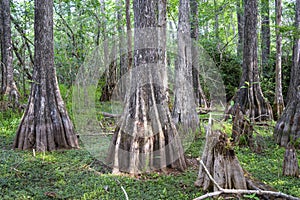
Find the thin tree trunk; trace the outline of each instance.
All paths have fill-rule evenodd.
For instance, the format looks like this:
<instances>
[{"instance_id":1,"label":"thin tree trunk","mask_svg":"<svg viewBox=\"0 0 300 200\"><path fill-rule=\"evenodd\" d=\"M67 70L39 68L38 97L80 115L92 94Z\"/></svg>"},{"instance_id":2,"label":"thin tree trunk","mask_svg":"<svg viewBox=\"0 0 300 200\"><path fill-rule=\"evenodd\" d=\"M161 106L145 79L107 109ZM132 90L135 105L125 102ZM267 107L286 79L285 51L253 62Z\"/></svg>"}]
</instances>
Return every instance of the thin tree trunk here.
<instances>
[{"instance_id":1,"label":"thin tree trunk","mask_svg":"<svg viewBox=\"0 0 300 200\"><path fill-rule=\"evenodd\" d=\"M2 66L2 80L3 78L2 85L2 94L4 95L8 95L11 102L16 106L19 104L18 99L20 95L17 88L16 84L14 80L13 71L13 50L11 34L11 30L10 9L10 1L8 0L2 0L1 2L2 28L2 50L1 48L2 54L1 60Z\"/></svg>"},{"instance_id":2,"label":"thin tree trunk","mask_svg":"<svg viewBox=\"0 0 300 200\"><path fill-rule=\"evenodd\" d=\"M196 110L196 106L194 98L193 84L192 69L192 42L190 36L190 23L189 19L190 7L190 0L180 0L179 11L178 36L178 55L176 63L175 72L176 81L175 84L175 97L173 111L172 113L175 124L176 123L182 137L184 138L188 136L192 131L194 134L199 127L199 119Z\"/></svg>"},{"instance_id":3,"label":"thin tree trunk","mask_svg":"<svg viewBox=\"0 0 300 200\"><path fill-rule=\"evenodd\" d=\"M127 68L128 70L132 68L132 37L131 24L130 7L130 0L126 0L126 20L127 36L127 60L128 64Z\"/></svg>"},{"instance_id":4,"label":"thin tree trunk","mask_svg":"<svg viewBox=\"0 0 300 200\"><path fill-rule=\"evenodd\" d=\"M281 118L280 117L284 109L284 102L282 92L282 45L282 35L279 30L281 25L282 11L282 0L275 0L276 4L276 51L276 84L275 91L276 89L275 96L275 101L274 105L275 107L276 115L275 119Z\"/></svg>"},{"instance_id":5,"label":"thin tree trunk","mask_svg":"<svg viewBox=\"0 0 300 200\"><path fill-rule=\"evenodd\" d=\"M34 46L35 44L33 82L31 88L31 93L29 98L27 107L17 131L15 140L13 146L15 148L24 150L29 149L35 149L38 151L49 151L68 148L78 148L78 142L74 130L73 125L69 117L60 93L56 76L56 71L54 67L53 29L53 0L35 0L35 20L34 24L35 36Z\"/></svg>"},{"instance_id":6,"label":"thin tree trunk","mask_svg":"<svg viewBox=\"0 0 300 200\"><path fill-rule=\"evenodd\" d=\"M192 49L192 67L193 85L195 97L195 100L196 106L200 106L206 108L207 108L207 99L203 91L200 83L199 64L199 52L198 48L199 24L198 17L199 19L198 8L198 2L195 0L191 0L191 19L190 17L191 29Z\"/></svg>"},{"instance_id":7,"label":"thin tree trunk","mask_svg":"<svg viewBox=\"0 0 300 200\"><path fill-rule=\"evenodd\" d=\"M240 0L236 0L237 10L238 28L238 39L237 50L237 54L239 58L242 58L244 41L244 27L245 23L244 12L244 0ZM242 3L240 2L242 1Z\"/></svg>"},{"instance_id":8,"label":"thin tree trunk","mask_svg":"<svg viewBox=\"0 0 300 200\"><path fill-rule=\"evenodd\" d=\"M261 56L262 70L262 74L265 75L269 70L269 66L270 48L270 23L269 4L269 0L261 0L261 10L262 16L261 29Z\"/></svg>"}]
</instances>

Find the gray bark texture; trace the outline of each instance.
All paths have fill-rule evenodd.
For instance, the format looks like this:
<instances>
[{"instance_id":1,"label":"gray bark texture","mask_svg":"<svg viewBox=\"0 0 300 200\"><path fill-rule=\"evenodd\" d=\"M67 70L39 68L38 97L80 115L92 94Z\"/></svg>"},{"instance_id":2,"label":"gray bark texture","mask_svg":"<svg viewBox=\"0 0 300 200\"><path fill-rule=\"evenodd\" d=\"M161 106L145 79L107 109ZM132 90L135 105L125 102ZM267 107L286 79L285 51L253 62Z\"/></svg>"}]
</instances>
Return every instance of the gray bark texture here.
<instances>
[{"instance_id":1,"label":"gray bark texture","mask_svg":"<svg viewBox=\"0 0 300 200\"><path fill-rule=\"evenodd\" d=\"M282 91L282 35L279 30L281 25L282 11L282 0L276 0L276 28L276 77L275 83L276 81L275 94L275 100L274 105L275 115L275 119L278 119L281 115L284 109L284 103Z\"/></svg>"},{"instance_id":2,"label":"gray bark texture","mask_svg":"<svg viewBox=\"0 0 300 200\"><path fill-rule=\"evenodd\" d=\"M252 121L256 121L269 120L273 118L271 105L265 100L260 85L259 71L257 57L257 14L258 16L257 0L246 0L244 13L245 17L245 25L243 53L243 65L242 76L240 82L239 89L236 94L234 98L235 103L231 108L230 106L229 112L234 116L238 106L239 106L242 113L247 115Z\"/></svg>"},{"instance_id":3,"label":"gray bark texture","mask_svg":"<svg viewBox=\"0 0 300 200\"><path fill-rule=\"evenodd\" d=\"M242 58L243 54L244 36L245 16L244 18L244 0L237 0L237 11L238 29L238 39L237 50L237 54L239 58Z\"/></svg>"},{"instance_id":4,"label":"gray bark texture","mask_svg":"<svg viewBox=\"0 0 300 200\"><path fill-rule=\"evenodd\" d=\"M191 11L190 24L191 29L192 49L192 72L193 84L195 100L196 106L201 106L199 107L208 108L207 99L203 90L200 82L199 65L199 52L198 48L199 24L199 19L198 21L199 15L198 8L198 4L197 0L191 0L190 3Z\"/></svg>"},{"instance_id":5,"label":"gray bark texture","mask_svg":"<svg viewBox=\"0 0 300 200\"><path fill-rule=\"evenodd\" d=\"M194 98L193 84L192 67L192 41L190 35L190 21L189 17L190 9L190 0L180 0L179 11L178 36L178 45L177 58L175 70L175 98L173 110L172 114L181 136L183 138L189 135L194 132L195 133L199 127L199 121L198 116L196 110L196 106Z\"/></svg>"},{"instance_id":6,"label":"gray bark texture","mask_svg":"<svg viewBox=\"0 0 300 200\"><path fill-rule=\"evenodd\" d=\"M10 9L10 1L8 0L3 0L0 2L1 4L1 22L0 24L2 28L1 35L1 42L2 46L1 51L2 80L2 94L4 95L8 95L11 102L14 103L17 107L18 103L19 93L16 84L14 80L13 71L13 48L11 34L11 30Z\"/></svg>"},{"instance_id":7,"label":"gray bark texture","mask_svg":"<svg viewBox=\"0 0 300 200\"><path fill-rule=\"evenodd\" d=\"M300 62L299 58L300 52L300 41L299 37L296 37L294 46L293 61L293 65L291 73L291 79L289 89L289 96L286 107L284 110L275 127L274 136L278 144L282 146L286 146L290 143L295 145L296 148L300 148L299 142L295 142L300 139L300 80L299 76L300 72ZM295 24L297 29L299 30L300 18L300 0L296 0L296 20Z\"/></svg>"},{"instance_id":8,"label":"gray bark texture","mask_svg":"<svg viewBox=\"0 0 300 200\"><path fill-rule=\"evenodd\" d=\"M13 146L14 148L23 150L30 149L34 149L38 151L50 151L60 149L78 148L78 142L74 130L73 125L69 117L59 90L54 63L53 34L53 0L35 0L35 22L34 22L35 38L34 44L35 44L33 82L31 86L31 93L29 98L27 107L17 131L15 140Z\"/></svg>"},{"instance_id":9,"label":"gray bark texture","mask_svg":"<svg viewBox=\"0 0 300 200\"><path fill-rule=\"evenodd\" d=\"M158 7L167 8L161 5L166 3L165 1L139 0L134 0L133 4L134 6L134 65L131 71L130 86L126 95L126 101L124 110L117 127L114 133L108 156L107 161L112 167L112 172L116 174L123 172L127 172L131 174L138 174L160 169L164 170L168 166L182 170L186 169L186 164L183 152L183 149L179 135L172 120L168 105L166 90L164 83L165 75L165 52L160 52L165 48L165 44L162 44L162 40L161 36L165 30L158 28L158 22L162 23L161 19L165 19L165 16L157 16L158 13L165 15L165 11L158 12Z\"/></svg>"},{"instance_id":10,"label":"gray bark texture","mask_svg":"<svg viewBox=\"0 0 300 200\"><path fill-rule=\"evenodd\" d=\"M261 26L261 58L263 76L264 74L265 76L268 71L269 73L269 67L270 47L271 40L270 29L270 19L269 4L269 0L261 0L261 13L262 17Z\"/></svg>"},{"instance_id":11,"label":"gray bark texture","mask_svg":"<svg viewBox=\"0 0 300 200\"><path fill-rule=\"evenodd\" d=\"M222 188L227 189L247 189L246 181L243 170L241 167L237 158L235 155L234 151L230 146L230 142L226 135L220 131L213 131L208 128L206 136L206 141L202 156L202 160L207 169L215 180ZM194 186L201 187L205 191L217 191L218 189L209 178L203 166L200 165L198 176Z\"/></svg>"}]
</instances>

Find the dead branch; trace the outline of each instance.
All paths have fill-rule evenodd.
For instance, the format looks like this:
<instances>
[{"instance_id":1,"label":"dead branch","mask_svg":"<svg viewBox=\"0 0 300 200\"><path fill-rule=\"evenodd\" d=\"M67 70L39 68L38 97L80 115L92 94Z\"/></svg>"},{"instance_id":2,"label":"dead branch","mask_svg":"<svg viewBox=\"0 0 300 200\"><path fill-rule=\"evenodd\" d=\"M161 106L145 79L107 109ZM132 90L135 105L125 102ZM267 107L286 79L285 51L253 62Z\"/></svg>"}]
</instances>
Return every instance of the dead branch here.
<instances>
[{"instance_id":1,"label":"dead branch","mask_svg":"<svg viewBox=\"0 0 300 200\"><path fill-rule=\"evenodd\" d=\"M216 186L220 191L219 191L208 193L199 197L198 197L193 200L200 200L205 199L211 197L217 196L223 194L249 194L266 195L271 195L271 196L284 198L288 200L300 200L300 198L295 197L279 192L269 191L257 190L253 190L235 189L224 189L218 185L211 175L208 170L204 164L202 160L201 159L200 163L203 167L208 176L211 180Z\"/></svg>"}]
</instances>

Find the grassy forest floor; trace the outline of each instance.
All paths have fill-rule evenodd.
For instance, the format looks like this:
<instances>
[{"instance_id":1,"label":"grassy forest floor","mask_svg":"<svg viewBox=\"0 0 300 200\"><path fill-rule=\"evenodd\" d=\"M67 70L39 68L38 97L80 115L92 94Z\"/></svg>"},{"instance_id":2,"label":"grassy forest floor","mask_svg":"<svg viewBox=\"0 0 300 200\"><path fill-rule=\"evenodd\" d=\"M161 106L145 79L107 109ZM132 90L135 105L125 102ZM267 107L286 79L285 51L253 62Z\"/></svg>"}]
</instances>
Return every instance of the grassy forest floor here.
<instances>
[{"instance_id":1,"label":"grassy forest floor","mask_svg":"<svg viewBox=\"0 0 300 200\"><path fill-rule=\"evenodd\" d=\"M111 175L108 169L93 157L83 146L78 150L71 150L52 152L41 152L34 155L32 151L16 151L11 149L14 138L21 116L22 115L9 110L0 112L0 199L72 199L126 199L122 187L126 190L129 199L192 199L203 194L199 189L194 187L194 182L197 176L198 167L195 163L189 167L189 169L182 173L174 171L170 171L168 175L157 173L148 174L137 177L119 176ZM284 149L277 146L272 139L272 126L265 126L263 127L256 127L256 134L260 135L261 144L264 149L261 154L253 153L248 147L235 147L237 155L243 168L249 172L256 178L269 185L279 191L298 197L300 197L300 179L287 177L282 176L282 162L284 153ZM190 161L195 161L199 157L204 145L204 136L199 136L189 148L186 152L186 154ZM230 132L230 125L225 126L226 132ZM244 199L258 199L249 196ZM300 151L298 151L298 159L300 162Z\"/></svg>"}]
</instances>

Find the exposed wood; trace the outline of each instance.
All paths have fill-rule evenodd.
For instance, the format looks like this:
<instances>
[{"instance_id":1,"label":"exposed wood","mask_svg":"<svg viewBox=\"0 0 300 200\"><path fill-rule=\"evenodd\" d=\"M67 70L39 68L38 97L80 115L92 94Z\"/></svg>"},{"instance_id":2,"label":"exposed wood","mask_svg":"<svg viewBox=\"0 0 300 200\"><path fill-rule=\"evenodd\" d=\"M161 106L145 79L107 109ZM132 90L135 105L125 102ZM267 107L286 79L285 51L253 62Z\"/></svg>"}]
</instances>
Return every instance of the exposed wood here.
<instances>
[{"instance_id":1,"label":"exposed wood","mask_svg":"<svg viewBox=\"0 0 300 200\"><path fill-rule=\"evenodd\" d=\"M282 193L281 192L269 191L260 190L259 188L256 190L236 189L223 189L212 176L210 173L210 172L205 165L201 159L200 164L203 168L205 172L209 178L213 183L218 190L214 192L208 193L199 197L198 197L193 200L199 200L206 199L210 197L219 196L223 194L239 194L237 195L246 194L255 194L263 196L267 199L269 199L268 196L275 197L283 198L289 200L300 200L300 198L294 197L293 196Z\"/></svg>"},{"instance_id":2,"label":"exposed wood","mask_svg":"<svg viewBox=\"0 0 300 200\"><path fill-rule=\"evenodd\" d=\"M226 135L220 131L214 131L209 127L206 134L206 141L202 156L202 163L199 168L199 171L195 186L200 187L205 191L214 190L212 191L217 191L221 188L226 188L233 189L231 188L242 189L247 189L246 182L243 171L236 156L235 155L234 150L230 147L230 142Z\"/></svg>"},{"instance_id":3,"label":"exposed wood","mask_svg":"<svg viewBox=\"0 0 300 200\"><path fill-rule=\"evenodd\" d=\"M292 176L300 178L299 177L299 168L298 164L297 153L294 147L292 145L287 147L285 152L283 164L283 175L288 176Z\"/></svg>"}]
</instances>

